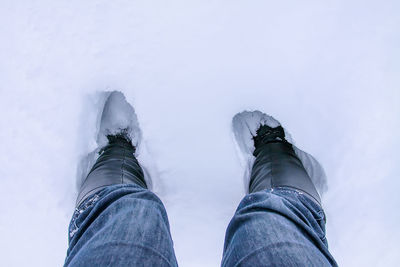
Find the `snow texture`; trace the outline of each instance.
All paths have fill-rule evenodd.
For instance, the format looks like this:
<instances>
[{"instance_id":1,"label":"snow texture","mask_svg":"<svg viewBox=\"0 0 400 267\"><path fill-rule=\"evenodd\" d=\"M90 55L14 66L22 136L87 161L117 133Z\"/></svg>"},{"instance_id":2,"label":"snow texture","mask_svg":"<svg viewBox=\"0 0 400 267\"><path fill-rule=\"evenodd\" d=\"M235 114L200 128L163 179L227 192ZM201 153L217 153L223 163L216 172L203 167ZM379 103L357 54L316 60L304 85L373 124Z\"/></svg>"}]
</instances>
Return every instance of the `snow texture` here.
<instances>
[{"instance_id":1,"label":"snow texture","mask_svg":"<svg viewBox=\"0 0 400 267\"><path fill-rule=\"evenodd\" d=\"M143 135L138 157L154 184L154 190L166 205L177 257L181 266L219 266L222 254L225 230L243 195L243 174L245 170L235 152L231 122L234 115L245 110L258 110L274 116L290 131L298 146L315 157L325 169L329 188L322 200L327 218L327 237L330 249L340 266L397 266L399 261L400 181L399 177L400 119L400 0L276 1L199 1L57 0L16 0L0 2L0 136L2 152L0 156L0 242L2 266L62 266L67 248L67 227L74 209L76 197L77 168L82 159L97 148L98 113L105 104L101 91L120 90L135 109Z\"/></svg>"}]
</instances>

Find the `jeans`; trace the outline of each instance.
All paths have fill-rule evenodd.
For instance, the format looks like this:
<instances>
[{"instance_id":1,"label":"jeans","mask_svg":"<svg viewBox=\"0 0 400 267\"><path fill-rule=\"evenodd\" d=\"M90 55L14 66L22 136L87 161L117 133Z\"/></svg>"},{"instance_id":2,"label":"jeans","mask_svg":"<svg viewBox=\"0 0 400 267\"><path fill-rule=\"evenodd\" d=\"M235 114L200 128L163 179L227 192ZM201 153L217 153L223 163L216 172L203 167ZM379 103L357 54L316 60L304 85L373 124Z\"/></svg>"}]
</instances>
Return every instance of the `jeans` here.
<instances>
[{"instance_id":1,"label":"jeans","mask_svg":"<svg viewBox=\"0 0 400 267\"><path fill-rule=\"evenodd\" d=\"M127 185L121 184L107 187L87 198L74 212L69 229L69 246L65 266L177 266L167 215L163 204L155 194L148 190L136 185Z\"/></svg>"},{"instance_id":2,"label":"jeans","mask_svg":"<svg viewBox=\"0 0 400 267\"><path fill-rule=\"evenodd\" d=\"M115 183L101 188L82 200L78 205L72 217L69 229L69 246L64 266L177 266L166 210L161 201L154 193L144 187L134 183ZM262 190L246 195L239 205L226 231L222 266L338 266L329 251L325 233L325 215L320 205L310 196L290 187L283 187ZM133 154L125 153L121 159L121 166L111 153L106 153L97 160L103 164L96 164L110 173L106 166L123 172L122 167L126 165L126 157L135 160ZM92 174L98 176L101 172L91 170Z\"/></svg>"}]
</instances>

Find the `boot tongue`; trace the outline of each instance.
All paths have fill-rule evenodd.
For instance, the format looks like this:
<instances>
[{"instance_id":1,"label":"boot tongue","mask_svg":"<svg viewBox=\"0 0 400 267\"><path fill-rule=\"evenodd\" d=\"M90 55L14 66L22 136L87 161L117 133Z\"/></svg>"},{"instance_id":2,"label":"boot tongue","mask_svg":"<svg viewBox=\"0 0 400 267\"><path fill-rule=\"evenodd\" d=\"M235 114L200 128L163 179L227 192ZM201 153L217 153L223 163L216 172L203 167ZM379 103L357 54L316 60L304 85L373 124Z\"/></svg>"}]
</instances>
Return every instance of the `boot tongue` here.
<instances>
[{"instance_id":1,"label":"boot tongue","mask_svg":"<svg viewBox=\"0 0 400 267\"><path fill-rule=\"evenodd\" d=\"M280 126L273 128L266 125L261 125L259 129L257 131L257 135L253 137L254 143L254 145L256 149L261 146L269 143L276 142L281 142L286 143L285 135L284 130L282 126Z\"/></svg>"}]
</instances>

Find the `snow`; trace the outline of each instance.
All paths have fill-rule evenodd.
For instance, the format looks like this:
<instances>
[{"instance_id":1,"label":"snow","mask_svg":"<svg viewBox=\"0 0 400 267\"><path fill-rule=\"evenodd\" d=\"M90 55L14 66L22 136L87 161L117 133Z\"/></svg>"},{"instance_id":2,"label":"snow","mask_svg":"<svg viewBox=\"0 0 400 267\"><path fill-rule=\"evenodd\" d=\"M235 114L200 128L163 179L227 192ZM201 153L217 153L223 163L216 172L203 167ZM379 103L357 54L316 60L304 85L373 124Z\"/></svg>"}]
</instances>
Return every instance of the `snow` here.
<instances>
[{"instance_id":1,"label":"snow","mask_svg":"<svg viewBox=\"0 0 400 267\"><path fill-rule=\"evenodd\" d=\"M1 145L0 230L1 266L59 266L63 263L67 246L67 228L75 204L77 167L82 154L93 150L95 143L87 143L95 125L82 122L96 117L95 106L99 104L89 96L105 90L121 90L135 109L143 134L143 144L146 150L141 160L153 164L145 168L155 177L154 184L168 211L178 262L183 266L216 266L220 264L225 229L243 195L243 169L236 153L231 130L232 117L240 111L258 109L275 117L290 131L297 145L317 158L325 168L329 188L322 201L328 218L327 233L331 251L341 266L395 266L399 260L399 187L400 81L399 22L400 2L395 0L373 1L286 1L282 2L254 1L134 1L19 0L0 2L0 105Z\"/></svg>"},{"instance_id":2,"label":"snow","mask_svg":"<svg viewBox=\"0 0 400 267\"><path fill-rule=\"evenodd\" d=\"M106 98L103 110L98 114L101 114L101 119L98 119L97 122L101 121L98 132L97 137L97 142L99 146L105 146L108 142L107 135L115 135L121 133L122 129L127 131L127 135L132 142L133 146L138 148L141 141L142 135L138 121L138 119L133 107L126 101L125 97L122 92L118 91L107 91L102 93L99 97L102 97L103 93Z\"/></svg>"}]
</instances>

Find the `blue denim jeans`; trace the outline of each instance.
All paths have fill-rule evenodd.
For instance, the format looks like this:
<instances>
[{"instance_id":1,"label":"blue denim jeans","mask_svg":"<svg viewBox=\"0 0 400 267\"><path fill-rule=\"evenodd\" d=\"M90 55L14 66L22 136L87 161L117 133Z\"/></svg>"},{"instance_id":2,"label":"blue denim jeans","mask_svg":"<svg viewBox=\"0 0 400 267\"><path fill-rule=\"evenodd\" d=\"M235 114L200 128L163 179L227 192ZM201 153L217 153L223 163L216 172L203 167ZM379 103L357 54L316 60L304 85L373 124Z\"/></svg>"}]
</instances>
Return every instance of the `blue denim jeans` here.
<instances>
[{"instance_id":1,"label":"blue denim jeans","mask_svg":"<svg viewBox=\"0 0 400 267\"><path fill-rule=\"evenodd\" d=\"M307 195L288 187L282 187L260 191L247 195L243 199L229 225L226 233L222 266L338 266L329 251L325 233L325 216L321 207Z\"/></svg>"},{"instance_id":2,"label":"blue denim jeans","mask_svg":"<svg viewBox=\"0 0 400 267\"><path fill-rule=\"evenodd\" d=\"M177 266L167 215L164 206L158 197L150 191L139 186L119 184L109 186L85 199L75 210L69 228L69 247L64 266ZM293 189L282 187L262 191L246 195L240 204L227 229L222 262L222 266L336 266L335 261L328 250L325 234L325 221L323 209L307 196Z\"/></svg>"}]
</instances>

